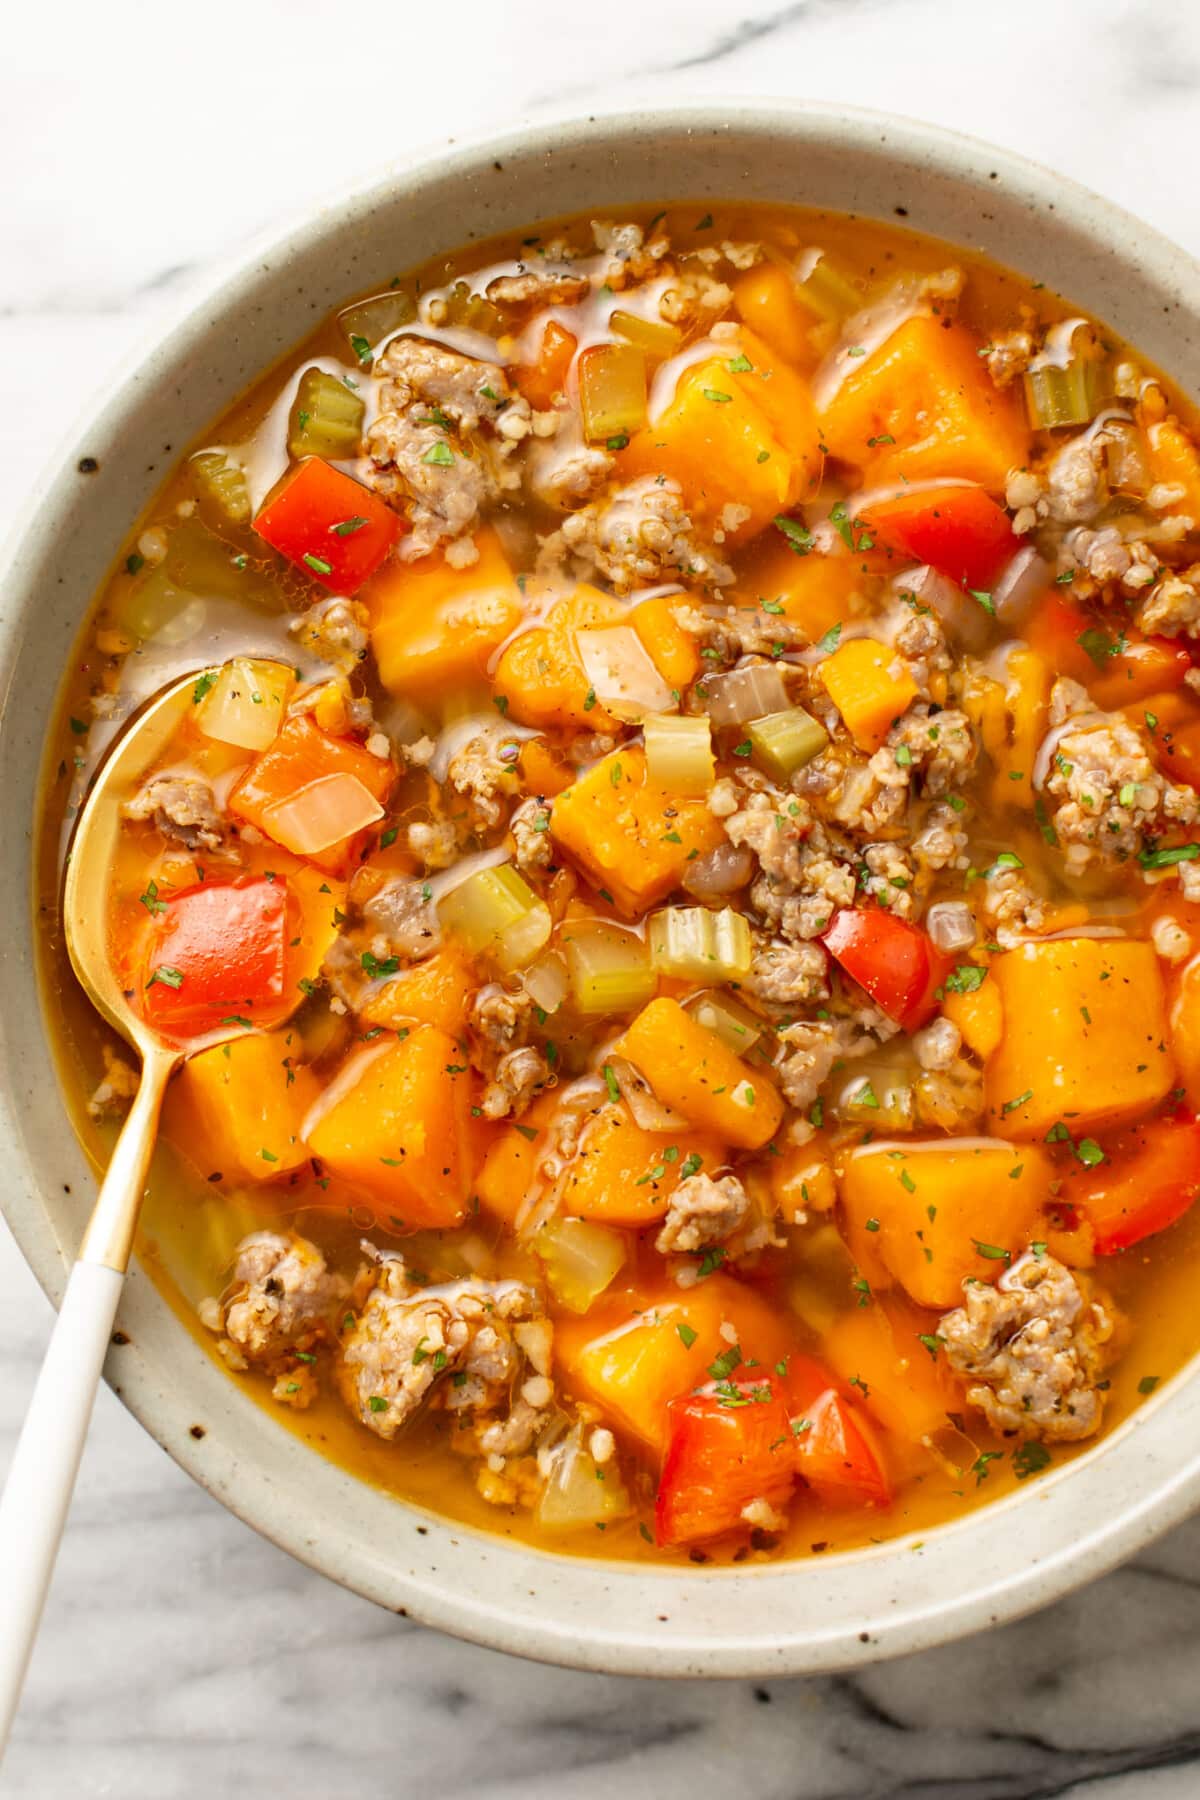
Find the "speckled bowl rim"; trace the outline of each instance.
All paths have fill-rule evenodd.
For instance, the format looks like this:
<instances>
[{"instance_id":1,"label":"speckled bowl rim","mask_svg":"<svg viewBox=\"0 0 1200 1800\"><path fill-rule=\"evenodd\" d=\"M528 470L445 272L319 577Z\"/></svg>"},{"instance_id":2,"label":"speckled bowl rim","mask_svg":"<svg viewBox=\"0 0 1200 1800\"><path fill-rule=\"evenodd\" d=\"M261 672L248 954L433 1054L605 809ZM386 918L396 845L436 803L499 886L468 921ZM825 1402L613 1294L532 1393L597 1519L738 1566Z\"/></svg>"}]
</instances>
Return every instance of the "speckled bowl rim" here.
<instances>
[{"instance_id":1,"label":"speckled bowl rim","mask_svg":"<svg viewBox=\"0 0 1200 1800\"><path fill-rule=\"evenodd\" d=\"M95 1183L67 1123L36 992L29 908L34 791L57 682L85 607L128 528L182 444L334 302L400 265L392 244L409 246L405 261L559 211L661 197L798 201L889 218L981 248L1091 306L1194 392L1200 388L1200 268L1181 250L1107 201L1015 155L911 120L805 102L752 100L680 106L539 123L477 144L440 146L343 191L291 229L242 251L187 313L131 364L72 435L37 490L0 582L0 801L6 854L0 865L0 907L21 923L0 942L0 1148L4 1154L3 1212L38 1279L56 1304ZM1146 1545L1200 1505L1200 1363L1193 1362L1089 1455L952 1524L856 1552L750 1569L680 1570L561 1556L463 1527L374 1490L313 1453L244 1394L186 1332L139 1268L129 1280L106 1376L126 1405L187 1472L248 1523L301 1560L385 1607L481 1644L564 1665L625 1674L762 1677L850 1667L946 1641L1043 1606Z\"/></svg>"}]
</instances>

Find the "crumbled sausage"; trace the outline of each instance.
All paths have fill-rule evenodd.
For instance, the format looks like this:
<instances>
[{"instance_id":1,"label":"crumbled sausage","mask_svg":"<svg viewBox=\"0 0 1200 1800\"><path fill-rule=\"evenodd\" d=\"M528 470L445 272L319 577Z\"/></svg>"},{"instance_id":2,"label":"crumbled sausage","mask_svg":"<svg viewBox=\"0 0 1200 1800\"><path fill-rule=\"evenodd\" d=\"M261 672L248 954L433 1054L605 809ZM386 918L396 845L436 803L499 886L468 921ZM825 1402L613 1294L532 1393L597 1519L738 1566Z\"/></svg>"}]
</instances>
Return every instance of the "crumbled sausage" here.
<instances>
[{"instance_id":1,"label":"crumbled sausage","mask_svg":"<svg viewBox=\"0 0 1200 1800\"><path fill-rule=\"evenodd\" d=\"M502 741L495 732L480 732L463 745L450 760L447 777L450 787L469 800L475 822L481 830L492 829L499 823L506 809L504 803L519 792L520 784L517 766L517 745L511 741Z\"/></svg>"},{"instance_id":2,"label":"crumbled sausage","mask_svg":"<svg viewBox=\"0 0 1200 1800\"><path fill-rule=\"evenodd\" d=\"M586 579L599 575L619 593L671 581L704 588L732 581L732 571L697 540L691 520L683 506L680 488L675 481L660 482L648 475L569 515L543 546L543 564L551 566L567 556Z\"/></svg>"},{"instance_id":3,"label":"crumbled sausage","mask_svg":"<svg viewBox=\"0 0 1200 1800\"><path fill-rule=\"evenodd\" d=\"M328 1271L322 1252L313 1243L298 1235L262 1231L247 1236L238 1246L232 1279L233 1295L224 1305L223 1332L244 1355L254 1361L270 1359L323 1326L346 1292L345 1282Z\"/></svg>"},{"instance_id":4,"label":"crumbled sausage","mask_svg":"<svg viewBox=\"0 0 1200 1800\"><path fill-rule=\"evenodd\" d=\"M103 1047L105 1074L88 1100L88 1113L94 1118L100 1118L111 1112L124 1111L137 1093L140 1082L139 1072L106 1042Z\"/></svg>"},{"instance_id":5,"label":"crumbled sausage","mask_svg":"<svg viewBox=\"0 0 1200 1800\"><path fill-rule=\"evenodd\" d=\"M347 672L357 667L367 654L369 617L366 607L359 602L340 596L334 596L312 606L292 622L290 629L301 645L327 664Z\"/></svg>"},{"instance_id":6,"label":"crumbled sausage","mask_svg":"<svg viewBox=\"0 0 1200 1800\"><path fill-rule=\"evenodd\" d=\"M1051 1255L1025 1254L1002 1276L996 1288L981 1284L965 1288L963 1306L941 1318L939 1330L950 1366L968 1380L967 1401L984 1412L994 1429L1052 1441L1073 1441L1093 1435L1101 1423L1105 1395L1098 1385L1115 1322L1110 1307L1087 1283Z\"/></svg>"},{"instance_id":7,"label":"crumbled sausage","mask_svg":"<svg viewBox=\"0 0 1200 1800\"><path fill-rule=\"evenodd\" d=\"M1080 871L1095 861L1124 860L1142 850L1146 836L1158 834L1168 823L1192 823L1200 808L1194 789L1169 783L1156 769L1143 736L1122 715L1070 710L1075 705L1093 706L1076 684L1058 681L1052 695L1052 718L1067 713L1068 730L1060 728L1044 790L1058 803L1052 821L1069 866Z\"/></svg>"},{"instance_id":8,"label":"crumbled sausage","mask_svg":"<svg viewBox=\"0 0 1200 1800\"><path fill-rule=\"evenodd\" d=\"M875 1047L875 1038L857 1028L853 1021L839 1018L795 1022L779 1028L778 1039L785 1052L775 1071L789 1106L805 1113L816 1100L821 1087L838 1061L855 1057Z\"/></svg>"},{"instance_id":9,"label":"crumbled sausage","mask_svg":"<svg viewBox=\"0 0 1200 1800\"><path fill-rule=\"evenodd\" d=\"M516 807L509 820L509 826L514 842L514 857L518 868L525 873L535 873L549 868L553 862L554 846L549 834L550 809L543 800L530 795Z\"/></svg>"},{"instance_id":10,"label":"crumbled sausage","mask_svg":"<svg viewBox=\"0 0 1200 1800\"><path fill-rule=\"evenodd\" d=\"M827 953L816 943L794 943L770 944L756 951L746 987L767 1005L792 1006L819 1003L829 997Z\"/></svg>"},{"instance_id":11,"label":"crumbled sausage","mask_svg":"<svg viewBox=\"0 0 1200 1800\"><path fill-rule=\"evenodd\" d=\"M507 1116L519 1117L553 1077L546 1054L531 1046L524 1046L506 1053L498 1059L493 1076L482 1091L479 1103L482 1115L494 1121Z\"/></svg>"},{"instance_id":12,"label":"crumbled sausage","mask_svg":"<svg viewBox=\"0 0 1200 1800\"><path fill-rule=\"evenodd\" d=\"M494 305L509 311L523 311L558 305L573 305L586 297L591 290L588 278L568 272L544 270L523 270L519 273L492 278L485 290L486 298Z\"/></svg>"},{"instance_id":13,"label":"crumbled sausage","mask_svg":"<svg viewBox=\"0 0 1200 1800\"><path fill-rule=\"evenodd\" d=\"M715 1179L701 1172L683 1179L672 1192L666 1216L655 1240L656 1247L662 1254L695 1252L727 1239L743 1225L751 1204L741 1181L732 1175Z\"/></svg>"},{"instance_id":14,"label":"crumbled sausage","mask_svg":"<svg viewBox=\"0 0 1200 1800\"><path fill-rule=\"evenodd\" d=\"M208 784L195 778L170 775L158 775L150 778L122 808L123 817L134 822L151 821L164 836L181 844L191 851L220 849L224 841L224 823Z\"/></svg>"},{"instance_id":15,"label":"crumbled sausage","mask_svg":"<svg viewBox=\"0 0 1200 1800\"><path fill-rule=\"evenodd\" d=\"M1151 589L1136 610L1135 617L1139 628L1148 635L1158 634L1172 636L1183 634L1193 638L1200 637L1200 562L1185 570L1165 574Z\"/></svg>"},{"instance_id":16,"label":"crumbled sausage","mask_svg":"<svg viewBox=\"0 0 1200 1800\"><path fill-rule=\"evenodd\" d=\"M467 1379L447 1390L447 1406L498 1407L506 1398L525 1361L511 1329L516 1322L536 1317L542 1309L535 1291L520 1282L488 1282L473 1278L428 1291L412 1286L401 1258L387 1257L360 1276L359 1289L366 1288L353 1326L342 1338L339 1379L343 1395L359 1421L389 1442L449 1375L461 1372Z\"/></svg>"}]
</instances>

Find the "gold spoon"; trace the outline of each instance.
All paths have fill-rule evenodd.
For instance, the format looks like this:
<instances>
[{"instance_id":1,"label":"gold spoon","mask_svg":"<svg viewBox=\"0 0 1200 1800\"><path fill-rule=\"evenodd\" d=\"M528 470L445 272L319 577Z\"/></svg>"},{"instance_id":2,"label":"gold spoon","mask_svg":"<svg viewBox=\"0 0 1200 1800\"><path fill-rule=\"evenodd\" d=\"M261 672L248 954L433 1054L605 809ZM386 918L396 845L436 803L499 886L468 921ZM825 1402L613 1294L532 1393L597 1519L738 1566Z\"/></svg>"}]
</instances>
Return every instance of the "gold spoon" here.
<instances>
[{"instance_id":1,"label":"gold spoon","mask_svg":"<svg viewBox=\"0 0 1200 1800\"><path fill-rule=\"evenodd\" d=\"M133 1243L167 1081L189 1055L242 1034L242 1026L215 1029L200 1037L174 1039L150 1027L134 1009L113 965L107 900L120 829L122 804L165 750L193 702L196 683L206 671L199 668L162 689L132 717L102 763L75 826L67 863L62 912L67 947L76 977L100 1015L124 1037L141 1057L141 1083L113 1152L69 1280L0 1503L0 1755L7 1740L53 1570Z\"/></svg>"}]
</instances>

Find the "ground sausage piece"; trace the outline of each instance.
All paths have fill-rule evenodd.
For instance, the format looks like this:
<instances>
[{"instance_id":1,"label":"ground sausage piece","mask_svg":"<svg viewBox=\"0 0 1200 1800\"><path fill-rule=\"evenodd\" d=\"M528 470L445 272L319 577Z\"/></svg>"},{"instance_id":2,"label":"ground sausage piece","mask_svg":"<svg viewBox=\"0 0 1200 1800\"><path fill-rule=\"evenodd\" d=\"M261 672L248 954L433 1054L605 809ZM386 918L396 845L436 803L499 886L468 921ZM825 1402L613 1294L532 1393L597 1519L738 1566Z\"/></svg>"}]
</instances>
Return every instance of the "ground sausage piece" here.
<instances>
[{"instance_id":1,"label":"ground sausage piece","mask_svg":"<svg viewBox=\"0 0 1200 1800\"><path fill-rule=\"evenodd\" d=\"M475 822L481 830L494 829L504 814L506 801L518 793L520 785L517 767L517 745L500 741L494 732L484 731L474 736L451 758L448 769L448 782L454 790L469 800Z\"/></svg>"},{"instance_id":2,"label":"ground sausage piece","mask_svg":"<svg viewBox=\"0 0 1200 1800\"><path fill-rule=\"evenodd\" d=\"M714 1179L703 1173L682 1180L672 1193L667 1213L655 1241L657 1249L663 1254L696 1252L728 1238L743 1224L749 1211L749 1199L741 1181L732 1175Z\"/></svg>"},{"instance_id":3,"label":"ground sausage piece","mask_svg":"<svg viewBox=\"0 0 1200 1800\"><path fill-rule=\"evenodd\" d=\"M353 1327L343 1338L339 1378L344 1397L362 1424L389 1442L423 1404L443 1377L461 1371L467 1380L449 1391L454 1406L492 1406L507 1394L523 1365L523 1354L513 1336L512 1324L538 1316L541 1309L536 1292L520 1282L488 1282L472 1278L425 1292L410 1285L402 1259L386 1257L370 1275L372 1282Z\"/></svg>"},{"instance_id":4,"label":"ground sausage piece","mask_svg":"<svg viewBox=\"0 0 1200 1800\"><path fill-rule=\"evenodd\" d=\"M719 586L733 580L732 571L697 540L677 483L647 476L616 490L611 496L570 514L543 547L543 560L551 564L569 555L586 577L599 575L621 595L636 588L674 581L693 586Z\"/></svg>"},{"instance_id":5,"label":"ground sausage piece","mask_svg":"<svg viewBox=\"0 0 1200 1800\"><path fill-rule=\"evenodd\" d=\"M327 664L348 673L366 658L368 645L369 612L362 603L340 596L334 596L313 606L293 621L289 628L300 643Z\"/></svg>"},{"instance_id":6,"label":"ground sausage piece","mask_svg":"<svg viewBox=\"0 0 1200 1800\"><path fill-rule=\"evenodd\" d=\"M381 962L394 955L407 965L416 962L432 954L440 947L441 935L436 911L428 884L404 878L389 884L364 905L363 921L374 934L370 944L371 953Z\"/></svg>"},{"instance_id":7,"label":"ground sausage piece","mask_svg":"<svg viewBox=\"0 0 1200 1800\"><path fill-rule=\"evenodd\" d=\"M746 987L768 1005L785 1006L816 1003L828 999L828 956L820 944L803 943L770 945L755 954Z\"/></svg>"},{"instance_id":8,"label":"ground sausage piece","mask_svg":"<svg viewBox=\"0 0 1200 1800\"><path fill-rule=\"evenodd\" d=\"M1146 834L1156 835L1170 822L1190 824L1197 814L1197 796L1192 788L1170 784L1156 769L1143 736L1122 715L1080 711L1077 724L1071 723L1076 705L1092 709L1092 703L1076 683L1060 679L1051 694L1051 719L1064 718L1070 728L1059 734L1044 790L1058 803L1052 822L1070 867L1078 872L1094 861L1125 860L1143 849Z\"/></svg>"},{"instance_id":9,"label":"ground sausage piece","mask_svg":"<svg viewBox=\"0 0 1200 1800\"><path fill-rule=\"evenodd\" d=\"M509 820L509 828L513 836L515 860L518 868L524 873L537 872L549 868L553 861L554 846L549 834L550 810L544 800L530 795L516 807Z\"/></svg>"},{"instance_id":10,"label":"ground sausage piece","mask_svg":"<svg viewBox=\"0 0 1200 1800\"><path fill-rule=\"evenodd\" d=\"M512 311L560 305L573 305L585 298L590 291L590 283L587 277L566 272L527 270L517 274L495 277L485 288L486 298L494 305Z\"/></svg>"},{"instance_id":11,"label":"ground sausage piece","mask_svg":"<svg viewBox=\"0 0 1200 1800\"><path fill-rule=\"evenodd\" d=\"M298 1339L322 1325L346 1292L344 1281L329 1273L320 1249L303 1237L263 1231L244 1238L238 1248L232 1280L238 1290L225 1307L224 1329L227 1336L249 1359L264 1360L285 1350Z\"/></svg>"},{"instance_id":12,"label":"ground sausage piece","mask_svg":"<svg viewBox=\"0 0 1200 1800\"><path fill-rule=\"evenodd\" d=\"M552 1072L544 1053L530 1046L524 1046L507 1053L498 1060L493 1078L488 1082L480 1097L480 1109L484 1117L495 1120L508 1116L519 1117L551 1079Z\"/></svg>"},{"instance_id":13,"label":"ground sausage piece","mask_svg":"<svg viewBox=\"0 0 1200 1800\"><path fill-rule=\"evenodd\" d=\"M785 1097L790 1106L804 1113L812 1106L822 1085L838 1061L859 1055L875 1047L874 1039L858 1030L852 1022L844 1019L799 1021L781 1028L777 1036L786 1051L776 1070Z\"/></svg>"},{"instance_id":14,"label":"ground sausage piece","mask_svg":"<svg viewBox=\"0 0 1200 1800\"><path fill-rule=\"evenodd\" d=\"M169 775L153 776L122 809L124 818L133 821L151 821L164 836L180 843L191 851L219 849L224 841L224 825L208 783L191 778Z\"/></svg>"},{"instance_id":15,"label":"ground sausage piece","mask_svg":"<svg viewBox=\"0 0 1200 1800\"><path fill-rule=\"evenodd\" d=\"M1003 1275L995 1288L983 1284L966 1288L963 1306L941 1318L939 1330L951 1368L968 1380L967 1400L982 1410L995 1430L1054 1441L1074 1441L1094 1434L1101 1422L1105 1394L1097 1386L1114 1326L1110 1308L1078 1277L1052 1256L1026 1254Z\"/></svg>"}]
</instances>

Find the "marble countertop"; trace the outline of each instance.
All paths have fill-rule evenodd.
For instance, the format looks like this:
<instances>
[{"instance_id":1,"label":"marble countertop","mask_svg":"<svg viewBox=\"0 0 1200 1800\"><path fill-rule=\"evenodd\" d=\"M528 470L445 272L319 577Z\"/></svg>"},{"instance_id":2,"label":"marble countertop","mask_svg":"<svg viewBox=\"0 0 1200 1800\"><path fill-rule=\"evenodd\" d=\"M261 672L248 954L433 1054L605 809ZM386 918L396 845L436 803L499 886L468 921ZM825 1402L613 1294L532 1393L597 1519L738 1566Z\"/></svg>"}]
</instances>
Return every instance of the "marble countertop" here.
<instances>
[{"instance_id":1,"label":"marble countertop","mask_svg":"<svg viewBox=\"0 0 1200 1800\"><path fill-rule=\"evenodd\" d=\"M415 1628L328 1584L257 1537L187 1480L105 1389L101 1397L56 1580L0 1793L43 1800L167 1800L213 1794L520 1796L525 1800L669 1800L750 1793L758 1800L1017 1800L1103 1792L1106 1800L1180 1800L1200 1794L1200 1519L1120 1571L1029 1621L854 1676L767 1685L639 1682L537 1668ZM408 5L362 15L332 0L209 0L203 9L62 0L52 16L10 21L0 71L0 367L0 532L81 404L204 276L211 261L360 172L452 133L664 97L797 94L919 115L1011 146L1089 183L1200 253L1200 193L1194 166L1200 90L1200 8L1159 0L1009 0L1000 8L894 0L618 0L565 14L542 0L460 0L454 11ZM0 1224L0 1476L15 1437L50 1324L49 1307Z\"/></svg>"}]
</instances>

